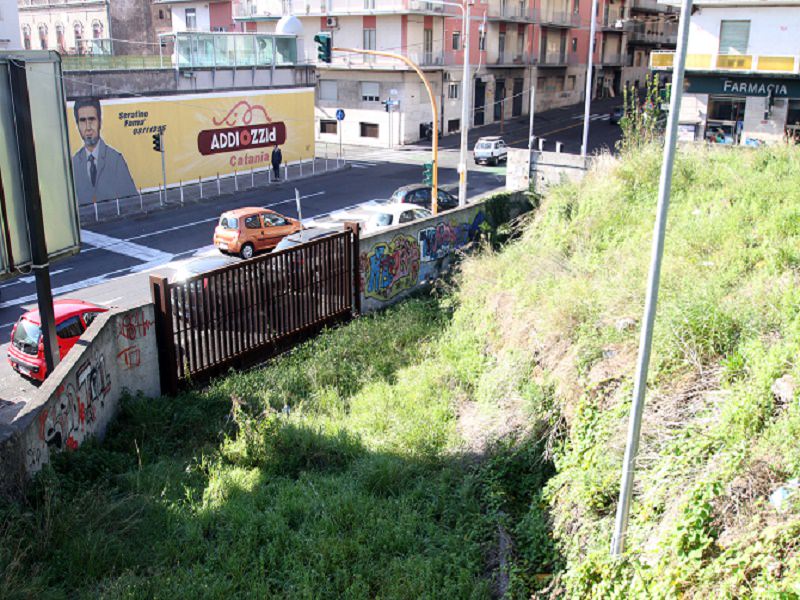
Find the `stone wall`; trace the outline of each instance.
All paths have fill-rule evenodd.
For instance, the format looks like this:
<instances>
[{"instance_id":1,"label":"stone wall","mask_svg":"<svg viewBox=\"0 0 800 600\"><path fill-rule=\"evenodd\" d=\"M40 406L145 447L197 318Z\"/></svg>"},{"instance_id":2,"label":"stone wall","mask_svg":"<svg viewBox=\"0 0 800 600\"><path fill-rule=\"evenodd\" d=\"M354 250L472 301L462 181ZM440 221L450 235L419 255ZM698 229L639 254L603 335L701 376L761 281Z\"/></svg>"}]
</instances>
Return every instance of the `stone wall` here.
<instances>
[{"instance_id":1,"label":"stone wall","mask_svg":"<svg viewBox=\"0 0 800 600\"><path fill-rule=\"evenodd\" d=\"M19 489L27 478L41 469L54 453L74 450L91 437L102 437L117 410L120 399L126 393L155 397L161 394L153 305L147 304L135 308L112 310L99 316L9 425L0 428L0 492L11 493Z\"/></svg>"}]
</instances>

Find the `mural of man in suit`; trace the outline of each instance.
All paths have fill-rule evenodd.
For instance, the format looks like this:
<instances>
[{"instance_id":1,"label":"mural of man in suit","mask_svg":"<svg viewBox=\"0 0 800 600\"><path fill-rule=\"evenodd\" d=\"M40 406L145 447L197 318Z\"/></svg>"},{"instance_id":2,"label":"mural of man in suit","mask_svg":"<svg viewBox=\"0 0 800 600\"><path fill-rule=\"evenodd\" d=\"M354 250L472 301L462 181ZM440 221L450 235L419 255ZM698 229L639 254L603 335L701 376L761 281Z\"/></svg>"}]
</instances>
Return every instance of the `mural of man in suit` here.
<instances>
[{"instance_id":1,"label":"mural of man in suit","mask_svg":"<svg viewBox=\"0 0 800 600\"><path fill-rule=\"evenodd\" d=\"M83 98L75 101L73 110L77 126L84 145L73 157L72 161L76 192L80 205L100 201L137 195L137 190L125 160L119 152L106 144L100 135L102 120L100 101L96 98Z\"/></svg>"}]
</instances>

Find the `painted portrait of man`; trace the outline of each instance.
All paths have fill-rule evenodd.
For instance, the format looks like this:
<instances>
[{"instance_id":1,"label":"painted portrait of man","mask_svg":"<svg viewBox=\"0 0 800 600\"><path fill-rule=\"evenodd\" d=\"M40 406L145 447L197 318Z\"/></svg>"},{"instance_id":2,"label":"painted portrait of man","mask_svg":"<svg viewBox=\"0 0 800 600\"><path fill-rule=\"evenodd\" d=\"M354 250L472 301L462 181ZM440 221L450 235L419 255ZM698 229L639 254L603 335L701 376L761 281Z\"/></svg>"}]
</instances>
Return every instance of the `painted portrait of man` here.
<instances>
[{"instance_id":1,"label":"painted portrait of man","mask_svg":"<svg viewBox=\"0 0 800 600\"><path fill-rule=\"evenodd\" d=\"M79 204L83 204L137 195L137 190L126 162L122 154L105 143L101 136L102 116L100 101L96 98L83 98L75 101L73 109L76 124L84 146L73 156L72 161L76 192Z\"/></svg>"}]
</instances>

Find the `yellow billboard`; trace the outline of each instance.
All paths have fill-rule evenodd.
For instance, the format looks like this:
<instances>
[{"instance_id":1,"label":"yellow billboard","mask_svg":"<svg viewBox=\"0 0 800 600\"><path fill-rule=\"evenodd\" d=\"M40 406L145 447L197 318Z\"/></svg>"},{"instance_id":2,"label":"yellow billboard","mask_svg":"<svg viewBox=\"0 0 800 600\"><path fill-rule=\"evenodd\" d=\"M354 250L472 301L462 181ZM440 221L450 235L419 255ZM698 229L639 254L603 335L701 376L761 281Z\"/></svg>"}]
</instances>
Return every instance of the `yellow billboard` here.
<instances>
[{"instance_id":1,"label":"yellow billboard","mask_svg":"<svg viewBox=\"0 0 800 600\"><path fill-rule=\"evenodd\" d=\"M70 123L69 133L76 192L80 204L132 196L143 190L162 186L162 159L155 136L162 133L167 186L257 169L270 168L273 148L280 147L283 163L314 157L314 88L276 89L186 95L99 100L94 98L79 98L69 103Z\"/></svg>"}]
</instances>

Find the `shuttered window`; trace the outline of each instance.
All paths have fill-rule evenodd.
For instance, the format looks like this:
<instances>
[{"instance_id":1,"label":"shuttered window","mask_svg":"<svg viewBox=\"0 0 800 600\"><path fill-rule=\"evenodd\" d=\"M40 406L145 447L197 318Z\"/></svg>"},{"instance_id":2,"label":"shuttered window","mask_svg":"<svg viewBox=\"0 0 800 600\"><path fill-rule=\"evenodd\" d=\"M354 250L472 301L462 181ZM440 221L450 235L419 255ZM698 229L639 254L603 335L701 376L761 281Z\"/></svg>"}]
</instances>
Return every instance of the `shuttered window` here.
<instances>
[{"instance_id":1,"label":"shuttered window","mask_svg":"<svg viewBox=\"0 0 800 600\"><path fill-rule=\"evenodd\" d=\"M746 54L749 40L750 21L742 20L722 20L720 27L719 50L719 54Z\"/></svg>"}]
</instances>

